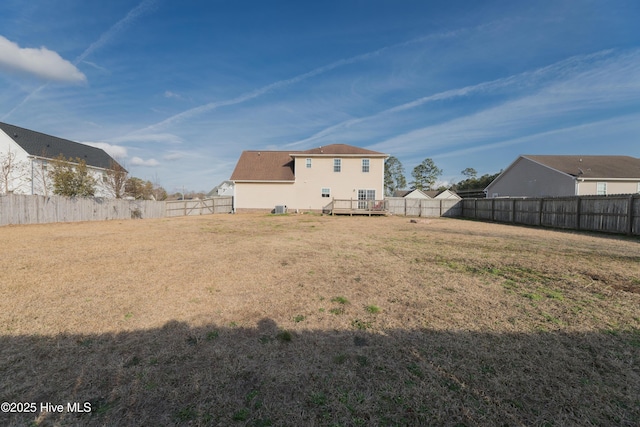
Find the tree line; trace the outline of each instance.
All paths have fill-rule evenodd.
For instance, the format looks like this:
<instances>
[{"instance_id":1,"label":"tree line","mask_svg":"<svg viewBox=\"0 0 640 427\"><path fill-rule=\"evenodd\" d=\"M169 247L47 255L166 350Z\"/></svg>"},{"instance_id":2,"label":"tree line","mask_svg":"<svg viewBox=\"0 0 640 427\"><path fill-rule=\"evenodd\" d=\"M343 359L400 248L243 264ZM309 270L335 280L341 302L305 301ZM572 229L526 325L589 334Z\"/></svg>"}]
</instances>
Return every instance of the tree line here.
<instances>
[{"instance_id":1,"label":"tree line","mask_svg":"<svg viewBox=\"0 0 640 427\"><path fill-rule=\"evenodd\" d=\"M409 184L409 189L413 190L417 189L422 190L444 190L449 189L454 191L475 190L482 190L494 180L501 173L491 174L486 174L480 177L477 176L477 171L472 168L465 168L461 173L465 179L448 187L442 186L436 188L435 185L438 179L442 175L443 170L436 166L435 162L430 158L426 158L412 170L411 175L413 179ZM404 168L399 159L394 156L390 156L385 162L384 173L384 180L385 194L389 196L393 195L395 191L402 190L407 188L407 182Z\"/></svg>"}]
</instances>

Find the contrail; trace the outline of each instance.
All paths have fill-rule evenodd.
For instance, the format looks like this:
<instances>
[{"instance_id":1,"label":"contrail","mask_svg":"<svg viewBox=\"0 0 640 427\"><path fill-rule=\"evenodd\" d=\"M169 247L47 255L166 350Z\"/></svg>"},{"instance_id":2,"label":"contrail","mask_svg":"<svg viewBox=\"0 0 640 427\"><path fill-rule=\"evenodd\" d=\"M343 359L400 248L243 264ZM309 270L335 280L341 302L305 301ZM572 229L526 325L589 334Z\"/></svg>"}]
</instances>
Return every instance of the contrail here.
<instances>
[{"instance_id":1,"label":"contrail","mask_svg":"<svg viewBox=\"0 0 640 427\"><path fill-rule=\"evenodd\" d=\"M91 44L83 53L74 60L73 64L76 65L82 61L88 56L105 45L117 35L126 29L128 25L141 15L151 9L157 0L145 0L129 12L126 16L111 27L111 28L101 35L99 39ZM48 86L50 82L47 82L36 89L26 96L20 103L7 113L2 116L3 121L30 100L34 96L36 95Z\"/></svg>"},{"instance_id":2,"label":"contrail","mask_svg":"<svg viewBox=\"0 0 640 427\"><path fill-rule=\"evenodd\" d=\"M611 54L613 50L604 50L591 54L574 56L547 66L532 71L528 71L510 76L490 81L455 89L448 90L435 94L423 97L413 101L384 110L369 116L352 119L341 122L326 128L304 139L287 144L285 147L292 147L314 141L341 129L348 128L354 125L384 116L418 107L428 103L452 98L465 96L479 92L493 90L519 84L529 79L533 80L541 78L551 73L561 71L586 61L605 57Z\"/></svg>"},{"instance_id":3,"label":"contrail","mask_svg":"<svg viewBox=\"0 0 640 427\"><path fill-rule=\"evenodd\" d=\"M281 80L231 99L223 101L210 103L181 112L162 121L131 133L138 133L155 130L175 123L203 113L227 106L236 105L258 97L277 89L292 85L316 76L323 74L340 67L372 58L392 49L430 40L452 37L459 34L463 29L449 32L426 36L383 47L379 49L334 62L317 68L289 79Z\"/></svg>"}]
</instances>

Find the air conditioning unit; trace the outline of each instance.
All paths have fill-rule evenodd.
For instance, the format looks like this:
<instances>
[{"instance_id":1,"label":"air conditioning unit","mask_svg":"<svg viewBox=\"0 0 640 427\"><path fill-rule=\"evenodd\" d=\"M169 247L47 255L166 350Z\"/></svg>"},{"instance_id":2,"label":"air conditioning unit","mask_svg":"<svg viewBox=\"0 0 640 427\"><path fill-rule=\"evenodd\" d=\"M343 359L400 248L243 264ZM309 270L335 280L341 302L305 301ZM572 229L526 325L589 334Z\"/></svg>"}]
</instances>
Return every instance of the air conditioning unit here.
<instances>
[{"instance_id":1,"label":"air conditioning unit","mask_svg":"<svg viewBox=\"0 0 640 427\"><path fill-rule=\"evenodd\" d=\"M276 205L275 208L275 214L285 214L287 211L287 206L285 205Z\"/></svg>"}]
</instances>

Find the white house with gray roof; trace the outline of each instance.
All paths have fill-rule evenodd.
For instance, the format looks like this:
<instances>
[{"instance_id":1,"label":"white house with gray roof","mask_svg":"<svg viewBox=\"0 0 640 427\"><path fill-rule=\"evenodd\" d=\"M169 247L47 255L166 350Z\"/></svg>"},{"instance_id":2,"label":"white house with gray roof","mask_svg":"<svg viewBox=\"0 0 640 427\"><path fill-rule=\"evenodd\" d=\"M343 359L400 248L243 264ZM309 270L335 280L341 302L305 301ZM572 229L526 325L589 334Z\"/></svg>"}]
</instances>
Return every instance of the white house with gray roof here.
<instances>
[{"instance_id":1,"label":"white house with gray roof","mask_svg":"<svg viewBox=\"0 0 640 427\"><path fill-rule=\"evenodd\" d=\"M118 163L102 149L94 147L4 123L0 122L0 194L10 192L17 194L32 194L45 195L52 194L52 183L48 176L47 163L61 155L68 159L80 158L86 162L88 170L96 180L96 197L111 197L110 192L104 184L105 173Z\"/></svg>"},{"instance_id":2,"label":"white house with gray roof","mask_svg":"<svg viewBox=\"0 0 640 427\"><path fill-rule=\"evenodd\" d=\"M627 194L640 193L640 159L628 156L592 155L521 155L490 184L485 189L488 198L505 197L542 197Z\"/></svg>"}]
</instances>

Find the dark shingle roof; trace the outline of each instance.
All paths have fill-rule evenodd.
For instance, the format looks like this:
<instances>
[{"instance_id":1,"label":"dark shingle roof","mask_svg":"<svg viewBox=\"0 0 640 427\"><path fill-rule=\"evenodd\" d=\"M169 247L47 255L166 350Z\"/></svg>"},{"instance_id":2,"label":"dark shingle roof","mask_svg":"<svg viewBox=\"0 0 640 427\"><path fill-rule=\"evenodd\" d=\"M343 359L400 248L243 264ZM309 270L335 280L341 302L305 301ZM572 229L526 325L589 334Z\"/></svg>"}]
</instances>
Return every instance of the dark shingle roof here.
<instances>
[{"instance_id":1,"label":"dark shingle roof","mask_svg":"<svg viewBox=\"0 0 640 427\"><path fill-rule=\"evenodd\" d=\"M79 158L85 160L87 165L100 168L109 169L115 160L102 149L86 145L23 128L13 125L0 122L0 129L11 138L30 155L47 158L56 158L61 154L66 158L74 159Z\"/></svg>"},{"instance_id":2,"label":"dark shingle roof","mask_svg":"<svg viewBox=\"0 0 640 427\"><path fill-rule=\"evenodd\" d=\"M295 181L294 168L294 162L291 156L292 152L288 151L244 151L241 155L230 179L234 181Z\"/></svg>"},{"instance_id":3,"label":"dark shingle roof","mask_svg":"<svg viewBox=\"0 0 640 427\"><path fill-rule=\"evenodd\" d=\"M361 155L382 156L386 156L385 154L378 152L344 144L332 144L330 145L324 146L300 152L298 154L305 155Z\"/></svg>"},{"instance_id":4,"label":"dark shingle roof","mask_svg":"<svg viewBox=\"0 0 640 427\"><path fill-rule=\"evenodd\" d=\"M628 156L592 155L523 155L522 157L529 159L572 176L579 176L585 178L606 178L621 179L628 178L635 179L640 178L640 159Z\"/></svg>"}]
</instances>

